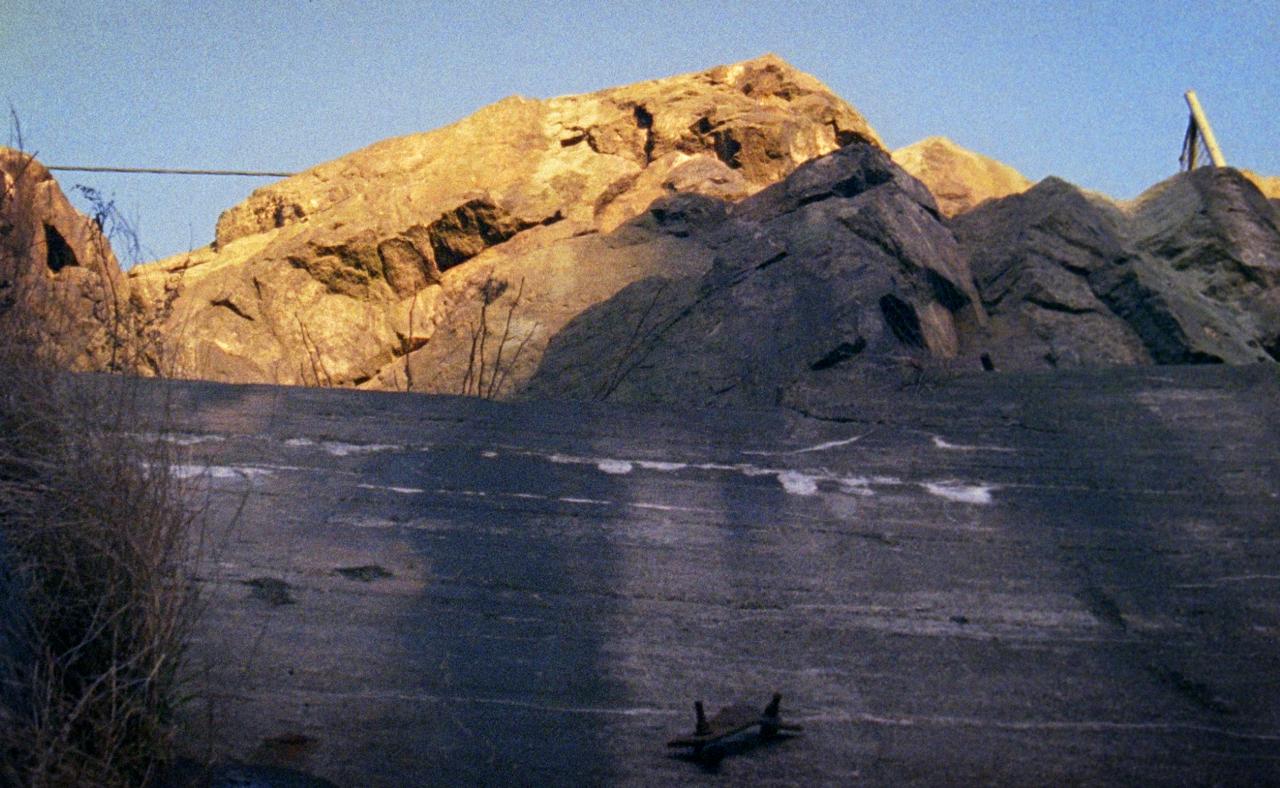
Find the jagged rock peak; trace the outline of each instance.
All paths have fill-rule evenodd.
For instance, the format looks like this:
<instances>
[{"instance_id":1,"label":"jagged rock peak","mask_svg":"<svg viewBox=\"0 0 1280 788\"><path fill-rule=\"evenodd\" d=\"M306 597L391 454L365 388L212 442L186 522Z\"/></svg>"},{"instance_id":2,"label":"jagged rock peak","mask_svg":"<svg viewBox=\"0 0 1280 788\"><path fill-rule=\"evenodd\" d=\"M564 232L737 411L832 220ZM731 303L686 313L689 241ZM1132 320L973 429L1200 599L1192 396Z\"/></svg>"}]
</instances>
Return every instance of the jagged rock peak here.
<instances>
[{"instance_id":1,"label":"jagged rock peak","mask_svg":"<svg viewBox=\"0 0 1280 788\"><path fill-rule=\"evenodd\" d=\"M1031 186L1031 182L1015 169L996 160L960 146L946 137L932 136L892 152L894 161L925 184L933 194L942 213L949 217L968 211L987 200L1023 192Z\"/></svg>"},{"instance_id":2,"label":"jagged rock peak","mask_svg":"<svg viewBox=\"0 0 1280 788\"><path fill-rule=\"evenodd\" d=\"M548 217L563 207L565 218L605 224L607 229L638 213L661 192L664 178L696 156L708 158L735 172L722 174L720 196L736 200L782 178L798 165L857 139L881 145L866 119L819 81L772 54L689 74L542 101L512 96L455 123L432 131L384 140L254 192L245 202L226 211L217 223L216 245L300 221L348 203L368 215L372 206L461 200L463 193L484 190L522 216Z\"/></svg>"}]
</instances>

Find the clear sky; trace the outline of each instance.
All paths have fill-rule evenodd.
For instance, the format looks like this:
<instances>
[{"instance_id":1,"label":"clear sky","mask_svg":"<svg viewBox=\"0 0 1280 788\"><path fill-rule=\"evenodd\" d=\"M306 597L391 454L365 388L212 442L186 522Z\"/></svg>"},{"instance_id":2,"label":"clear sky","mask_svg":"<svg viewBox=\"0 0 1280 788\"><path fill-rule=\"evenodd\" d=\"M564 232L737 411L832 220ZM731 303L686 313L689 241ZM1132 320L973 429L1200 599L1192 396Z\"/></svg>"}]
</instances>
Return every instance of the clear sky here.
<instances>
[{"instance_id":1,"label":"clear sky","mask_svg":"<svg viewBox=\"0 0 1280 788\"><path fill-rule=\"evenodd\" d=\"M1225 2L954 1L774 2L411 2L335 0L236 0L232 2L0 0L0 94L19 114L26 148L52 164L299 170L381 139L441 126L512 93L546 98L697 70L773 52L818 77L862 112L891 148L937 133L1012 165L1034 180L1051 174L1126 199L1174 172L1186 118L1183 90L1196 89L1229 163L1280 176L1280 0ZM65 191L78 182L108 193L137 225L147 257L163 256L210 242L218 214L267 182L258 179L60 173Z\"/></svg>"}]
</instances>

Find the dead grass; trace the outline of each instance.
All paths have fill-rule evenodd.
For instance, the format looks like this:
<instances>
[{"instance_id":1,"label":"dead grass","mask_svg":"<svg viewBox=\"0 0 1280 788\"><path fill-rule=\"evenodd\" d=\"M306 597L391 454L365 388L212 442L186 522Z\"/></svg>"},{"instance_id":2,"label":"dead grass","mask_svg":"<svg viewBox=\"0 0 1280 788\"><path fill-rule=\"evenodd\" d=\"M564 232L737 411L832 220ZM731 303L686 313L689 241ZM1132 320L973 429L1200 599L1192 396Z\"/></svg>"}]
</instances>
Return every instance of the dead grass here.
<instances>
[{"instance_id":1,"label":"dead grass","mask_svg":"<svg viewBox=\"0 0 1280 788\"><path fill-rule=\"evenodd\" d=\"M521 278L516 294L509 300L503 330L494 347L489 328L488 308L507 292L510 284L504 280L495 279L490 272L479 289L480 301L476 323L471 327L471 339L467 367L459 393L465 396L474 396L492 400L500 397L509 381L509 375L516 367L528 343L534 335L533 328L518 342L511 334L513 318L522 301L525 282ZM509 344L515 344L514 350L503 360Z\"/></svg>"},{"instance_id":2,"label":"dead grass","mask_svg":"<svg viewBox=\"0 0 1280 788\"><path fill-rule=\"evenodd\" d=\"M24 316L21 266L32 243L5 212L20 195L8 187L0 197L0 341L0 785L57 786L132 786L152 784L173 750L175 711L181 702L183 651L197 610L193 570L201 548L195 516L187 511L183 491L171 472L173 446L140 435L139 379L115 375L72 375L61 370L62 357L47 343L48 327ZM129 346L121 320L108 320L112 370L128 368L121 355Z\"/></svg>"},{"instance_id":3,"label":"dead grass","mask_svg":"<svg viewBox=\"0 0 1280 788\"><path fill-rule=\"evenodd\" d=\"M138 381L114 376L71 378L0 348L0 378L8 382L0 399L0 560L9 594L0 639L0 783L30 785L143 785L151 781L170 754L184 645L195 613L196 589L189 576L199 546L177 482L171 476L167 445L131 436L137 402L128 390Z\"/></svg>"}]
</instances>

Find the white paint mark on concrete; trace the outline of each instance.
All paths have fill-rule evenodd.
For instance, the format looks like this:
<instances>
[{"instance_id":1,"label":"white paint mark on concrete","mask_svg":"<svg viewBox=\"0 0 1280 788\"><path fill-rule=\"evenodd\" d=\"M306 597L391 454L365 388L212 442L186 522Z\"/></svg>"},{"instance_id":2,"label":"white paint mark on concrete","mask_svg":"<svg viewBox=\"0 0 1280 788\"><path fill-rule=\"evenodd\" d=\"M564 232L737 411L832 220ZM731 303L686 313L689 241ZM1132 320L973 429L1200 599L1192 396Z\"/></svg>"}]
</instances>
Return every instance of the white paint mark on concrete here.
<instances>
[{"instance_id":1,"label":"white paint mark on concrete","mask_svg":"<svg viewBox=\"0 0 1280 788\"><path fill-rule=\"evenodd\" d=\"M401 524L384 518L370 517L356 517L342 521L341 525L357 528L366 529L386 529L399 527Z\"/></svg>"},{"instance_id":2,"label":"white paint mark on concrete","mask_svg":"<svg viewBox=\"0 0 1280 788\"><path fill-rule=\"evenodd\" d=\"M848 495L871 496L875 494L871 488L872 481L865 477L842 477L837 480L840 491Z\"/></svg>"},{"instance_id":3,"label":"white paint mark on concrete","mask_svg":"<svg viewBox=\"0 0 1280 788\"><path fill-rule=\"evenodd\" d=\"M1245 732L1212 726L1175 722L1136 722L1101 720L1007 720L950 716L893 716L858 713L847 715L832 713L828 715L802 715L794 718L799 721L829 720L833 721L845 719L892 727L942 726L1023 731L1086 731L1090 732L1167 731L1206 733L1239 740L1274 742L1280 741L1280 734Z\"/></svg>"},{"instance_id":4,"label":"white paint mark on concrete","mask_svg":"<svg viewBox=\"0 0 1280 788\"><path fill-rule=\"evenodd\" d=\"M606 473L616 475L629 474L633 469L633 465L630 461L611 459L602 459L595 462L598 469Z\"/></svg>"},{"instance_id":5,"label":"white paint mark on concrete","mask_svg":"<svg viewBox=\"0 0 1280 788\"><path fill-rule=\"evenodd\" d=\"M172 433L164 433L145 432L141 433L131 433L132 437L149 442L165 442L180 446L189 446L207 443L224 441L225 437L221 435L201 433L188 433L184 432Z\"/></svg>"},{"instance_id":6,"label":"white paint mark on concrete","mask_svg":"<svg viewBox=\"0 0 1280 788\"><path fill-rule=\"evenodd\" d=\"M688 467L687 463L641 460L634 463L644 469L665 472L671 472L684 469Z\"/></svg>"},{"instance_id":7,"label":"white paint mark on concrete","mask_svg":"<svg viewBox=\"0 0 1280 788\"><path fill-rule=\"evenodd\" d=\"M359 690L347 692L326 691L326 697L339 698L409 701L420 705L424 703L443 703L455 706L472 706L481 705L509 707L583 715L635 717L644 716L657 716L675 718L684 716L686 712L661 708L609 706L605 707L576 706L560 704L545 704L505 698L486 698L469 695L445 695L426 693L409 693L397 690Z\"/></svg>"},{"instance_id":8,"label":"white paint mark on concrete","mask_svg":"<svg viewBox=\"0 0 1280 788\"><path fill-rule=\"evenodd\" d=\"M486 491L458 489L437 488L433 492L438 495L458 495L466 497L486 497L490 494Z\"/></svg>"},{"instance_id":9,"label":"white paint mark on concrete","mask_svg":"<svg viewBox=\"0 0 1280 788\"><path fill-rule=\"evenodd\" d=\"M809 496L818 493L817 480L812 475L790 470L777 472L777 478L787 493L795 495Z\"/></svg>"},{"instance_id":10,"label":"white paint mark on concrete","mask_svg":"<svg viewBox=\"0 0 1280 788\"><path fill-rule=\"evenodd\" d=\"M253 466L229 466L185 464L170 465L170 471L177 479L203 478L216 479L246 479L251 480L271 475L273 469L269 468Z\"/></svg>"},{"instance_id":11,"label":"white paint mark on concrete","mask_svg":"<svg viewBox=\"0 0 1280 788\"><path fill-rule=\"evenodd\" d=\"M864 433L846 439L829 441L798 449L778 451L750 450L741 452L746 455L763 456L783 456L825 451L830 449L852 444L862 439L868 433Z\"/></svg>"},{"instance_id":12,"label":"white paint mark on concrete","mask_svg":"<svg viewBox=\"0 0 1280 788\"><path fill-rule=\"evenodd\" d=\"M632 502L627 505L635 508L649 510L676 512L686 512L713 513L713 510L702 508L659 504L638 502Z\"/></svg>"},{"instance_id":13,"label":"white paint mark on concrete","mask_svg":"<svg viewBox=\"0 0 1280 788\"><path fill-rule=\"evenodd\" d=\"M618 475L631 473L637 466L643 469L669 472L690 469L737 473L750 478L768 476L775 477L789 495L812 496L820 493L819 484L825 481L837 485L839 492L848 495L869 496L875 494L875 487L913 485L893 476L839 476L825 469L802 470L773 467L763 467L749 463L728 464L708 462L694 464L651 460L632 460L603 457L583 457L560 454L540 455L530 452L535 456L541 456L553 463L564 464L594 465L601 472ZM919 483L928 493L955 501L974 504L989 504L994 486L983 484L969 484L953 481ZM864 436L859 435L848 439L820 444L799 451L819 450L853 442ZM965 449L1003 451L1001 447L959 447ZM956 448L939 437L934 439L949 448Z\"/></svg>"},{"instance_id":14,"label":"white paint mark on concrete","mask_svg":"<svg viewBox=\"0 0 1280 788\"><path fill-rule=\"evenodd\" d=\"M950 500L964 503L977 504L988 504L993 503L991 493L994 488L989 485L971 485L958 482L926 482L921 484L925 490L931 494Z\"/></svg>"},{"instance_id":15,"label":"white paint mark on concrete","mask_svg":"<svg viewBox=\"0 0 1280 788\"><path fill-rule=\"evenodd\" d=\"M291 438L284 441L284 445L294 448L315 447L317 446L332 456L341 457L398 450L405 450L404 446L384 444L358 444L335 441L316 441L306 438Z\"/></svg>"},{"instance_id":16,"label":"white paint mark on concrete","mask_svg":"<svg viewBox=\"0 0 1280 788\"><path fill-rule=\"evenodd\" d=\"M389 486L360 483L357 487L365 489L394 492L400 494L424 494L427 492L425 489L409 487Z\"/></svg>"},{"instance_id":17,"label":"white paint mark on concrete","mask_svg":"<svg viewBox=\"0 0 1280 788\"><path fill-rule=\"evenodd\" d=\"M561 497L556 500L567 503L591 505L612 505L612 501L596 499L569 497Z\"/></svg>"},{"instance_id":18,"label":"white paint mark on concrete","mask_svg":"<svg viewBox=\"0 0 1280 788\"><path fill-rule=\"evenodd\" d=\"M984 451L1010 453L1014 453L1016 450L1010 448L997 446L973 445L959 444L950 443L940 436L933 435L932 440L935 447L944 450L972 452L975 451Z\"/></svg>"}]
</instances>

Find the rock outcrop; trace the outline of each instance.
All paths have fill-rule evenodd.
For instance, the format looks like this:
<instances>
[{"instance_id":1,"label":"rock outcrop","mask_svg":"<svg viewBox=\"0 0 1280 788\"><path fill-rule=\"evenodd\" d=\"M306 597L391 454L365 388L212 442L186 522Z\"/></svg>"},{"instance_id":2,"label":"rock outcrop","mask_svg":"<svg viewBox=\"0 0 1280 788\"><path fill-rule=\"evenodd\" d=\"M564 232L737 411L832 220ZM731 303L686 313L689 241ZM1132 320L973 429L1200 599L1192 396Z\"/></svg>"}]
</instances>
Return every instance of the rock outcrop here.
<instances>
[{"instance_id":1,"label":"rock outcrop","mask_svg":"<svg viewBox=\"0 0 1280 788\"><path fill-rule=\"evenodd\" d=\"M651 278L576 317L553 341L525 396L555 396L710 405L783 403L804 408L854 384L860 391L900 387L937 372L1188 363L1245 363L1280 360L1280 213L1236 170L1207 168L1173 177L1130 203L1119 203L1051 177L1020 195L992 200L945 222L922 185L869 146L855 145L803 166L784 181L733 206L694 196L655 203L645 221L673 228L713 255L711 271L688 279Z\"/></svg>"},{"instance_id":2,"label":"rock outcrop","mask_svg":"<svg viewBox=\"0 0 1280 788\"><path fill-rule=\"evenodd\" d=\"M1203 168L1167 179L1130 203L1116 203L1057 179L1046 179L1028 192L986 204L955 219L952 226L965 249L990 320L987 328L966 327L964 347L989 353L1000 369L1052 368L1062 366L1216 362L1243 363L1280 358L1280 213L1240 172L1227 168Z\"/></svg>"},{"instance_id":3,"label":"rock outcrop","mask_svg":"<svg viewBox=\"0 0 1280 788\"><path fill-rule=\"evenodd\" d=\"M74 209L49 171L29 154L0 146L0 327L7 342L21 342L46 354L53 362L77 370L121 369L125 364L126 351L132 342L128 305L128 288L109 243L98 223Z\"/></svg>"},{"instance_id":4,"label":"rock outcrop","mask_svg":"<svg viewBox=\"0 0 1280 788\"><path fill-rule=\"evenodd\" d=\"M664 401L698 405L771 404L786 400L788 389L831 374L873 376L885 372L896 378L900 367L953 357L960 351L955 316L961 312L974 324L984 323L969 270L928 191L874 146L856 143L801 167L787 179L733 206L695 194L656 202L638 225L653 224L714 252L712 267L700 276L681 279L651 278L626 288L614 298L581 314L556 336L525 395L640 401Z\"/></svg>"},{"instance_id":5,"label":"rock outcrop","mask_svg":"<svg viewBox=\"0 0 1280 788\"><path fill-rule=\"evenodd\" d=\"M1020 193L1031 187L1032 183L1012 167L962 147L944 137L933 136L892 152L893 160L929 188L943 214L949 217L968 211L988 200Z\"/></svg>"},{"instance_id":6,"label":"rock outcrop","mask_svg":"<svg viewBox=\"0 0 1280 788\"><path fill-rule=\"evenodd\" d=\"M1245 363L1280 359L1280 222L1275 179L1208 167L1171 178L1130 203L1118 203L1051 177L1032 188L1012 169L935 137L888 156L863 117L814 79L768 56L699 73L545 101L510 97L444 129L381 142L263 189L222 215L212 246L121 273L98 223L75 212L45 169L22 153L0 150L0 319L11 334L20 328L67 366L241 382L354 386L487 396L556 396L710 404L810 403L852 383L897 386L940 369L1022 369L1163 363Z\"/></svg>"},{"instance_id":7,"label":"rock outcrop","mask_svg":"<svg viewBox=\"0 0 1280 788\"><path fill-rule=\"evenodd\" d=\"M638 279L707 264L665 255L667 232L650 233L652 244L637 244L634 229L622 239L604 236L666 194L698 194L735 201L779 180L804 162L851 142L880 143L862 116L816 81L773 56L704 72L548 101L509 98L438 131L387 140L258 191L220 218L213 246L132 270L129 279L149 308L146 319L166 326L169 346L149 359L152 368L168 374L221 380L391 387L428 391L496 393L511 389L532 371L548 338L573 316ZM507 374L499 386L492 365L501 351Z\"/></svg>"}]
</instances>

